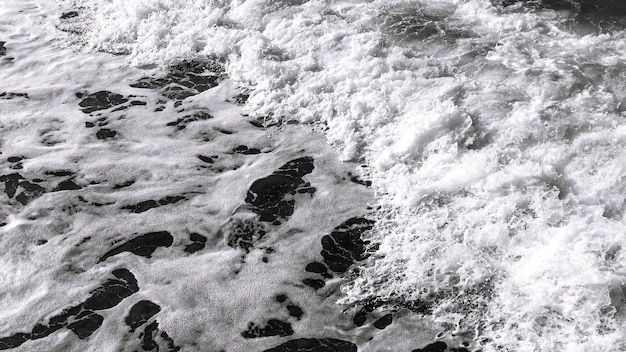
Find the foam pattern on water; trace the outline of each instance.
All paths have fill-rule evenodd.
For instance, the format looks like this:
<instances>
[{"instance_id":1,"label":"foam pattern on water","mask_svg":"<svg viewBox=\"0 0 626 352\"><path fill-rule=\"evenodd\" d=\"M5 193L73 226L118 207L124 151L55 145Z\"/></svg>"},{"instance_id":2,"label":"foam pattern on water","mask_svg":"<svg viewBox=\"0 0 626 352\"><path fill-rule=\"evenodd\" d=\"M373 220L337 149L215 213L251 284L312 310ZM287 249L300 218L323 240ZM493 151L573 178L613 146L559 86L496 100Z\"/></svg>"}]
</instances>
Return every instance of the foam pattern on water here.
<instances>
[{"instance_id":1,"label":"foam pattern on water","mask_svg":"<svg viewBox=\"0 0 626 352\"><path fill-rule=\"evenodd\" d=\"M585 22L577 7L533 6L511 1L496 4L485 0L407 1L161 0L157 2L137 0L75 0L66 6L80 5L84 21L76 25L93 48L128 55L133 65L166 64L174 60L202 56L223 58L230 77L253 90L245 108L255 117L320 124L329 141L341 149L344 158L364 160L379 198L379 219L371 239L380 244L376 255L344 288L346 305L373 299L397 306L421 305L454 334L468 334L486 351L615 351L625 349L623 293L625 257L624 217L626 127L624 123L626 36L617 24L598 29L593 19L608 12L598 11ZM612 6L608 0L598 6Z\"/></svg>"}]
</instances>

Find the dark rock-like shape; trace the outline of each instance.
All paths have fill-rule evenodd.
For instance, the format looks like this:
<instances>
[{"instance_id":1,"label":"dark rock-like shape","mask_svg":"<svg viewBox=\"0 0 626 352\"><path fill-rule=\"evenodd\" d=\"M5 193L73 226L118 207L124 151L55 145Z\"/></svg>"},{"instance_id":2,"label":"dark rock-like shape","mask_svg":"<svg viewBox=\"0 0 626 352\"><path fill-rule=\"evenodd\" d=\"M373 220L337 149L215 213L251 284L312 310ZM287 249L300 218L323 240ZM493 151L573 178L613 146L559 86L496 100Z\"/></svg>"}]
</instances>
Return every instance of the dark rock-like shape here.
<instances>
[{"instance_id":1,"label":"dark rock-like shape","mask_svg":"<svg viewBox=\"0 0 626 352\"><path fill-rule=\"evenodd\" d=\"M437 341L424 347L420 349L415 349L411 351L413 352L445 352L447 348L447 344L445 342L441 341Z\"/></svg>"},{"instance_id":2,"label":"dark rock-like shape","mask_svg":"<svg viewBox=\"0 0 626 352\"><path fill-rule=\"evenodd\" d=\"M254 323L249 323L247 330L242 333L243 338L254 338L274 336L288 336L293 335L294 332L290 323L276 319L271 319L267 321L266 325L262 327L258 326Z\"/></svg>"},{"instance_id":3,"label":"dark rock-like shape","mask_svg":"<svg viewBox=\"0 0 626 352\"><path fill-rule=\"evenodd\" d=\"M349 341L327 338L302 338L289 341L273 348L263 351L264 352L357 352L357 346Z\"/></svg>"},{"instance_id":4,"label":"dark rock-like shape","mask_svg":"<svg viewBox=\"0 0 626 352\"><path fill-rule=\"evenodd\" d=\"M132 332L138 327L145 323L156 314L161 310L160 306L150 301L146 300L143 300L136 303L130 310L127 317L125 319L126 324L130 327Z\"/></svg>"},{"instance_id":5,"label":"dark rock-like shape","mask_svg":"<svg viewBox=\"0 0 626 352\"><path fill-rule=\"evenodd\" d=\"M201 250L205 248L207 240L207 238L206 237L196 233L191 233L190 235L190 239L192 243L186 246L184 250L185 252L190 253L194 253Z\"/></svg>"},{"instance_id":6,"label":"dark rock-like shape","mask_svg":"<svg viewBox=\"0 0 626 352\"><path fill-rule=\"evenodd\" d=\"M148 258L152 257L151 256L158 247L168 247L172 245L173 241L173 237L169 232L163 231L151 232L134 238L112 249L106 253L100 258L99 262L101 262L112 256L125 252L130 252L134 254Z\"/></svg>"},{"instance_id":7,"label":"dark rock-like shape","mask_svg":"<svg viewBox=\"0 0 626 352\"><path fill-rule=\"evenodd\" d=\"M96 111L107 109L124 103L129 100L123 96L119 94L106 91L100 91L95 93L84 96L83 94L78 93L77 96L82 101L78 104L83 108L81 111L87 114Z\"/></svg>"},{"instance_id":8,"label":"dark rock-like shape","mask_svg":"<svg viewBox=\"0 0 626 352\"><path fill-rule=\"evenodd\" d=\"M300 307L292 304L291 304L286 307L289 313L289 315L298 319L299 319L303 316L304 312Z\"/></svg>"},{"instance_id":9,"label":"dark rock-like shape","mask_svg":"<svg viewBox=\"0 0 626 352\"><path fill-rule=\"evenodd\" d=\"M374 322L374 327L378 329L384 329L393 322L393 319L392 314L387 314L385 315Z\"/></svg>"},{"instance_id":10,"label":"dark rock-like shape","mask_svg":"<svg viewBox=\"0 0 626 352\"><path fill-rule=\"evenodd\" d=\"M255 148L248 148L248 147L244 145L240 145L232 150L234 151L232 152L245 155L253 155L261 153L261 152L259 149Z\"/></svg>"},{"instance_id":11,"label":"dark rock-like shape","mask_svg":"<svg viewBox=\"0 0 626 352\"><path fill-rule=\"evenodd\" d=\"M266 232L263 225L253 220L230 219L226 226L227 238L227 244L233 248L241 248L248 253L255 243L265 236Z\"/></svg>"},{"instance_id":12,"label":"dark rock-like shape","mask_svg":"<svg viewBox=\"0 0 626 352\"><path fill-rule=\"evenodd\" d=\"M342 273L347 271L349 267L357 261L366 259L366 247L369 242L362 240L361 235L373 227L374 222L364 218L351 218L334 229L332 233L323 237L321 242L323 247L321 254L327 266L332 270L338 273Z\"/></svg>"},{"instance_id":13,"label":"dark rock-like shape","mask_svg":"<svg viewBox=\"0 0 626 352\"><path fill-rule=\"evenodd\" d=\"M130 271L126 269L117 269L112 272L115 277L104 282L102 286L93 291L91 296L83 303L84 309L93 310L99 310L112 308L119 304L122 300L139 291L136 279Z\"/></svg>"},{"instance_id":14,"label":"dark rock-like shape","mask_svg":"<svg viewBox=\"0 0 626 352\"><path fill-rule=\"evenodd\" d=\"M101 315L91 312L87 311L86 315L74 321L66 327L76 334L80 339L84 339L92 335L102 324L104 319Z\"/></svg>"},{"instance_id":15,"label":"dark rock-like shape","mask_svg":"<svg viewBox=\"0 0 626 352\"><path fill-rule=\"evenodd\" d=\"M311 194L316 190L310 186L301 178L313 171L314 167L312 157L304 157L290 161L269 176L254 181L247 193L245 202L249 204L252 210L259 215L261 221L273 222L277 225L277 219L282 218L287 218L293 214L295 203L293 199L289 199L288 196L293 196L300 188L307 187Z\"/></svg>"},{"instance_id":16,"label":"dark rock-like shape","mask_svg":"<svg viewBox=\"0 0 626 352\"><path fill-rule=\"evenodd\" d=\"M79 14L75 11L72 11L64 13L60 16L60 19L67 19L75 17L79 16L77 15Z\"/></svg>"},{"instance_id":17,"label":"dark rock-like shape","mask_svg":"<svg viewBox=\"0 0 626 352\"><path fill-rule=\"evenodd\" d=\"M117 134L118 133L114 130L109 129L105 128L102 128L96 132L96 137L101 140L110 139L114 138Z\"/></svg>"}]
</instances>

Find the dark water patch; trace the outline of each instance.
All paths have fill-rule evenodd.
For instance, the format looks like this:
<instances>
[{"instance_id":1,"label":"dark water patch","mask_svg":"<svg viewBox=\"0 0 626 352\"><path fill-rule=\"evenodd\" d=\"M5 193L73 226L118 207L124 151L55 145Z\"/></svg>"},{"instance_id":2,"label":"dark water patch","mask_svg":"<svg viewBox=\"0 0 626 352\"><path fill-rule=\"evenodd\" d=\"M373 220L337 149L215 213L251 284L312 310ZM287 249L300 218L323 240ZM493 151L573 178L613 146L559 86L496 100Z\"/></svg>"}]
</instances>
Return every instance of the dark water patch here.
<instances>
[{"instance_id":1,"label":"dark water patch","mask_svg":"<svg viewBox=\"0 0 626 352\"><path fill-rule=\"evenodd\" d=\"M275 298L276 301L280 303L281 303L285 302L288 298L288 296L284 294L278 294Z\"/></svg>"},{"instance_id":2,"label":"dark water patch","mask_svg":"<svg viewBox=\"0 0 626 352\"><path fill-rule=\"evenodd\" d=\"M74 190L79 190L83 188L71 180L65 180L67 181L63 181L60 183L58 185L54 190L55 191Z\"/></svg>"},{"instance_id":3,"label":"dark water patch","mask_svg":"<svg viewBox=\"0 0 626 352\"><path fill-rule=\"evenodd\" d=\"M320 279L307 278L302 280L302 283L316 290L318 290L324 287L325 285L325 281Z\"/></svg>"},{"instance_id":4,"label":"dark water patch","mask_svg":"<svg viewBox=\"0 0 626 352\"><path fill-rule=\"evenodd\" d=\"M5 186L5 190L4 191L9 198L13 198L17 191L19 184L22 179L24 179L21 175L17 173L12 173L14 174L5 175L1 175L0 178L0 182L4 182Z\"/></svg>"},{"instance_id":5,"label":"dark water patch","mask_svg":"<svg viewBox=\"0 0 626 352\"><path fill-rule=\"evenodd\" d=\"M102 117L92 122L89 121L85 122L85 127L88 128L92 128L96 126L102 127L108 125L108 122L106 117Z\"/></svg>"},{"instance_id":6,"label":"dark water patch","mask_svg":"<svg viewBox=\"0 0 626 352\"><path fill-rule=\"evenodd\" d=\"M263 351L264 352L357 352L357 346L349 341L327 338L302 338L289 341L270 349Z\"/></svg>"},{"instance_id":7,"label":"dark water patch","mask_svg":"<svg viewBox=\"0 0 626 352\"><path fill-rule=\"evenodd\" d=\"M187 115L178 119L175 121L170 122L165 125L170 126L175 126L177 130L182 130L186 128L189 123L196 121L201 121L211 119L214 117L208 113L204 111L199 111L189 115Z\"/></svg>"},{"instance_id":8,"label":"dark water patch","mask_svg":"<svg viewBox=\"0 0 626 352\"><path fill-rule=\"evenodd\" d=\"M13 157L9 157L8 156L7 161L11 163L16 163L21 161L26 158L22 156L14 156Z\"/></svg>"},{"instance_id":9,"label":"dark water patch","mask_svg":"<svg viewBox=\"0 0 626 352\"><path fill-rule=\"evenodd\" d=\"M259 149L255 148L248 148L248 147L244 145L240 145L233 149L233 151L234 153L246 155L251 155L260 154L261 152Z\"/></svg>"},{"instance_id":10,"label":"dark water patch","mask_svg":"<svg viewBox=\"0 0 626 352\"><path fill-rule=\"evenodd\" d=\"M114 130L109 129L105 128L102 128L96 132L96 135L97 139L103 140L112 139L117 135L117 132Z\"/></svg>"},{"instance_id":11,"label":"dark water patch","mask_svg":"<svg viewBox=\"0 0 626 352\"><path fill-rule=\"evenodd\" d=\"M448 347L446 343L442 341L438 341L433 343L432 343L420 349L420 348L412 350L411 352L445 352L447 348Z\"/></svg>"},{"instance_id":12,"label":"dark water patch","mask_svg":"<svg viewBox=\"0 0 626 352\"><path fill-rule=\"evenodd\" d=\"M128 269L117 269L112 272L115 277L104 282L100 287L93 291L91 296L85 301L83 305L85 309L94 310L110 309L119 304L122 300L139 291L136 278L134 276Z\"/></svg>"},{"instance_id":13,"label":"dark water patch","mask_svg":"<svg viewBox=\"0 0 626 352\"><path fill-rule=\"evenodd\" d=\"M298 306L293 304L289 304L286 308L287 308L289 315L298 319L299 321L304 314L304 312L301 307Z\"/></svg>"},{"instance_id":14,"label":"dark water patch","mask_svg":"<svg viewBox=\"0 0 626 352\"><path fill-rule=\"evenodd\" d=\"M534 9L548 9L558 11L576 11L578 8L577 3L573 0L500 0L495 3L504 6L511 6L517 4L521 4Z\"/></svg>"},{"instance_id":15,"label":"dark water patch","mask_svg":"<svg viewBox=\"0 0 626 352\"><path fill-rule=\"evenodd\" d=\"M17 333L8 337L0 338L0 350L4 350L18 347L27 341L39 339L46 337L63 328L68 328L81 339L89 338L102 324L104 319L101 315L94 313L95 310L109 309L116 306L123 300L139 290L135 277L128 269L118 269L111 272L115 278L109 278L99 287L91 292L91 296L83 303L64 309L60 314L53 317L46 323L39 323L35 325L30 333Z\"/></svg>"},{"instance_id":16,"label":"dark water patch","mask_svg":"<svg viewBox=\"0 0 626 352\"><path fill-rule=\"evenodd\" d=\"M373 229L374 221L368 219L356 217L348 220L335 228L331 234L323 237L321 241L323 249L321 253L327 266L332 270L338 273L343 273L347 271L350 266L356 262L367 258L366 252L367 246L370 242L362 240L362 235L367 231Z\"/></svg>"},{"instance_id":17,"label":"dark water patch","mask_svg":"<svg viewBox=\"0 0 626 352\"><path fill-rule=\"evenodd\" d=\"M201 250L205 248L207 240L207 238L197 233L191 233L190 236L190 240L193 242L184 248L185 253L194 253Z\"/></svg>"},{"instance_id":18,"label":"dark water patch","mask_svg":"<svg viewBox=\"0 0 626 352\"><path fill-rule=\"evenodd\" d=\"M253 120L248 122L255 127L259 128L263 128L270 127L265 125L264 121L260 120Z\"/></svg>"},{"instance_id":19,"label":"dark water patch","mask_svg":"<svg viewBox=\"0 0 626 352\"><path fill-rule=\"evenodd\" d=\"M78 12L74 11L64 12L60 17L60 19L64 20L79 16L78 15Z\"/></svg>"},{"instance_id":20,"label":"dark water patch","mask_svg":"<svg viewBox=\"0 0 626 352\"><path fill-rule=\"evenodd\" d=\"M6 42L2 41L0 41L0 57L2 56L6 56L7 50L5 46Z\"/></svg>"},{"instance_id":21,"label":"dark water patch","mask_svg":"<svg viewBox=\"0 0 626 352\"><path fill-rule=\"evenodd\" d=\"M211 164L215 162L215 159L219 158L217 157L220 157L215 155L210 157L201 155L197 155L197 158L204 162Z\"/></svg>"},{"instance_id":22,"label":"dark water patch","mask_svg":"<svg viewBox=\"0 0 626 352\"><path fill-rule=\"evenodd\" d=\"M494 4L505 7L520 4L530 10L546 9L566 13L574 22L592 29L597 32L604 33L616 30L623 30L626 26L626 3L619 0L498 0L494 1Z\"/></svg>"},{"instance_id":23,"label":"dark water patch","mask_svg":"<svg viewBox=\"0 0 626 352\"><path fill-rule=\"evenodd\" d=\"M190 61L184 61L170 67L167 74L163 77L144 77L129 86L136 88L159 90L161 95L167 99L175 101L175 106L180 106L183 100L217 86L224 76L224 69L220 63L209 61Z\"/></svg>"},{"instance_id":24,"label":"dark water patch","mask_svg":"<svg viewBox=\"0 0 626 352\"><path fill-rule=\"evenodd\" d=\"M22 188L22 192L21 192L15 196L15 200L16 200L23 205L27 205L30 201L40 196L45 193L45 189L37 184L26 181L19 181L19 187Z\"/></svg>"},{"instance_id":25,"label":"dark water patch","mask_svg":"<svg viewBox=\"0 0 626 352\"><path fill-rule=\"evenodd\" d=\"M132 185L137 181L134 180L130 180L120 184L116 184L111 188L114 189L119 189L128 187Z\"/></svg>"},{"instance_id":26,"label":"dark water patch","mask_svg":"<svg viewBox=\"0 0 626 352\"><path fill-rule=\"evenodd\" d=\"M231 218L226 225L222 229L226 234L227 243L229 247L243 249L246 253L250 251L254 244L263 238L266 234L265 227L261 224L252 219L245 219Z\"/></svg>"},{"instance_id":27,"label":"dark water patch","mask_svg":"<svg viewBox=\"0 0 626 352\"><path fill-rule=\"evenodd\" d=\"M104 110L115 106L120 105L130 100L126 98L123 95L107 91L101 91L91 94L85 95L81 93L77 93L76 96L80 99L82 99L79 104L83 109L80 110L87 114L91 113L95 111Z\"/></svg>"},{"instance_id":28,"label":"dark water patch","mask_svg":"<svg viewBox=\"0 0 626 352\"><path fill-rule=\"evenodd\" d=\"M250 91L246 90L243 90L243 91L229 99L226 101L233 103L237 105L245 105L250 96Z\"/></svg>"},{"instance_id":29,"label":"dark water patch","mask_svg":"<svg viewBox=\"0 0 626 352\"><path fill-rule=\"evenodd\" d=\"M52 170L44 172L47 175L59 177L72 176L74 176L75 175L73 171L67 170Z\"/></svg>"},{"instance_id":30,"label":"dark water patch","mask_svg":"<svg viewBox=\"0 0 626 352\"><path fill-rule=\"evenodd\" d=\"M16 333L14 335L2 338L0 338L0 350L3 350L10 349L18 347L27 341L31 338L31 335L27 333Z\"/></svg>"},{"instance_id":31,"label":"dark water patch","mask_svg":"<svg viewBox=\"0 0 626 352\"><path fill-rule=\"evenodd\" d=\"M67 328L76 334L80 339L84 339L92 335L102 324L104 319L101 315L91 312L90 312L83 316L69 324L68 324Z\"/></svg>"},{"instance_id":32,"label":"dark water patch","mask_svg":"<svg viewBox=\"0 0 626 352\"><path fill-rule=\"evenodd\" d=\"M125 323L131 328L131 332L134 332L136 328L144 324L161 310L160 306L150 301L146 300L142 300L133 305L125 319Z\"/></svg>"},{"instance_id":33,"label":"dark water patch","mask_svg":"<svg viewBox=\"0 0 626 352\"><path fill-rule=\"evenodd\" d=\"M453 14L453 10L445 11L430 12L421 7L396 6L385 10L385 12L380 14L380 25L382 32L386 34L387 38L405 43L421 41L429 39L439 39L449 42L453 42L459 39L469 38L474 35L466 29L460 27L454 26L453 22L448 20L448 17Z\"/></svg>"},{"instance_id":34,"label":"dark water patch","mask_svg":"<svg viewBox=\"0 0 626 352\"><path fill-rule=\"evenodd\" d=\"M23 169L23 165L21 161L25 159L25 157L19 156L14 156L12 157L8 157L7 160L11 165L10 166L11 169L18 170Z\"/></svg>"},{"instance_id":35,"label":"dark water patch","mask_svg":"<svg viewBox=\"0 0 626 352\"><path fill-rule=\"evenodd\" d=\"M383 330L393 322L393 319L392 314L387 314L377 320L373 323L373 326L378 329Z\"/></svg>"},{"instance_id":36,"label":"dark water patch","mask_svg":"<svg viewBox=\"0 0 626 352\"><path fill-rule=\"evenodd\" d=\"M305 271L322 275L325 278L331 278L333 277L330 273L329 274L325 265L319 262L311 262L305 267Z\"/></svg>"},{"instance_id":37,"label":"dark water patch","mask_svg":"<svg viewBox=\"0 0 626 352\"><path fill-rule=\"evenodd\" d=\"M100 258L99 262L104 261L110 257L125 252L129 252L143 257L150 258L154 252L159 247L168 247L172 245L173 241L173 237L169 232L163 231L151 232L134 238L112 249L106 253Z\"/></svg>"},{"instance_id":38,"label":"dark water patch","mask_svg":"<svg viewBox=\"0 0 626 352\"><path fill-rule=\"evenodd\" d=\"M312 157L304 157L289 161L269 176L254 181L248 190L245 202L251 206L251 210L260 216L260 221L272 222L277 225L280 224L279 218L285 219L292 215L294 211L295 203L293 197L299 189L306 188L309 193L313 194L316 190L301 178L312 172L314 168Z\"/></svg>"},{"instance_id":39,"label":"dark water patch","mask_svg":"<svg viewBox=\"0 0 626 352\"><path fill-rule=\"evenodd\" d=\"M0 95L0 99L8 100L18 98L22 98L29 99L29 97L27 93L23 93L7 92L1 92Z\"/></svg>"},{"instance_id":40,"label":"dark water patch","mask_svg":"<svg viewBox=\"0 0 626 352\"><path fill-rule=\"evenodd\" d=\"M353 323L354 325L359 327L364 325L367 320L368 313L365 311L361 309L354 315L353 319Z\"/></svg>"},{"instance_id":41,"label":"dark water patch","mask_svg":"<svg viewBox=\"0 0 626 352\"><path fill-rule=\"evenodd\" d=\"M133 213L142 213L154 208L167 205L174 204L187 199L182 196L167 196L158 200L151 200L143 201L139 203L122 207L122 209L129 210Z\"/></svg>"},{"instance_id":42,"label":"dark water patch","mask_svg":"<svg viewBox=\"0 0 626 352\"><path fill-rule=\"evenodd\" d=\"M148 325L140 335L141 344L141 348L145 351L149 351L160 352L158 351L175 352L180 351L180 347L176 346L173 340L166 332L159 329L158 321L154 321Z\"/></svg>"},{"instance_id":43,"label":"dark water patch","mask_svg":"<svg viewBox=\"0 0 626 352\"><path fill-rule=\"evenodd\" d=\"M252 322L249 323L246 331L242 332L242 336L245 338L255 338L275 336L281 336L281 337L293 335L294 332L290 323L276 319L271 319L263 326L259 326Z\"/></svg>"},{"instance_id":44,"label":"dark water patch","mask_svg":"<svg viewBox=\"0 0 626 352\"><path fill-rule=\"evenodd\" d=\"M358 176L352 174L349 171L348 176L349 177L351 182L362 185L368 187L370 187L372 183L371 181L362 179Z\"/></svg>"}]
</instances>

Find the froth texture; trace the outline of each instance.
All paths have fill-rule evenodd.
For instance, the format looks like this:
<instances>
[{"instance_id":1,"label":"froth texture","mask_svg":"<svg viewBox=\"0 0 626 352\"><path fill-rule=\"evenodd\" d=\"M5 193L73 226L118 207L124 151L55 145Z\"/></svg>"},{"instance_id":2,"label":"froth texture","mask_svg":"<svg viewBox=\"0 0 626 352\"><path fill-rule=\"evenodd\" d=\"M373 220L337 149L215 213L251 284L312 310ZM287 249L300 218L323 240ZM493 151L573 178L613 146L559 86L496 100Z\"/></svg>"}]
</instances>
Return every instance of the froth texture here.
<instances>
[{"instance_id":1,"label":"froth texture","mask_svg":"<svg viewBox=\"0 0 626 352\"><path fill-rule=\"evenodd\" d=\"M615 351L626 348L623 333L624 230L625 151L624 102L625 33L612 15L622 8L608 1L591 8L588 2L573 2L571 6L554 6L554 2L533 2L470 0L432 1L175 1L76 0L82 6L87 39L96 49L127 54L134 65L163 64L189 57L209 56L223 59L229 76L252 90L246 106L251 115L271 121L294 120L318 125L346 159L364 160L369 166L367 172L379 197L379 219L369 240L379 244L377 253L344 289L346 304L374 299L399 307L417 304L456 334L471 334L486 351Z\"/></svg>"}]
</instances>

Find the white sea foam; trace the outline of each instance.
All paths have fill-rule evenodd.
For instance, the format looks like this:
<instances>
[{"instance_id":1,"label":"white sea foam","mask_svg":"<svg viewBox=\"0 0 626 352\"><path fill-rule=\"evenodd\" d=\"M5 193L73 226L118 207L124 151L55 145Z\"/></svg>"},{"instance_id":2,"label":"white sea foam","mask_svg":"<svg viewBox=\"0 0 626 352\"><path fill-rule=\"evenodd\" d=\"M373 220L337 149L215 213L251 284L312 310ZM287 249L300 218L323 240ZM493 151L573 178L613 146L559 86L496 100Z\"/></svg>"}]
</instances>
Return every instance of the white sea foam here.
<instances>
[{"instance_id":1,"label":"white sea foam","mask_svg":"<svg viewBox=\"0 0 626 352\"><path fill-rule=\"evenodd\" d=\"M164 65L183 58L207 56L225 59L229 77L254 89L246 107L253 116L318 124L346 159L364 160L379 198L380 217L372 238L381 244L375 256L345 288L344 304L374 298L392 303L428 302L436 319L459 333L474 329L476 341L486 351L616 351L626 349L622 285L625 279L624 216L626 129L624 125L626 35L622 30L601 34L570 24L572 14L547 10L531 11L519 5L502 9L485 0L401 1L159 0L70 0L59 2L68 8L82 7L82 21L74 24L90 47L114 53L126 53L133 66Z\"/></svg>"}]
</instances>

